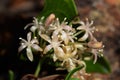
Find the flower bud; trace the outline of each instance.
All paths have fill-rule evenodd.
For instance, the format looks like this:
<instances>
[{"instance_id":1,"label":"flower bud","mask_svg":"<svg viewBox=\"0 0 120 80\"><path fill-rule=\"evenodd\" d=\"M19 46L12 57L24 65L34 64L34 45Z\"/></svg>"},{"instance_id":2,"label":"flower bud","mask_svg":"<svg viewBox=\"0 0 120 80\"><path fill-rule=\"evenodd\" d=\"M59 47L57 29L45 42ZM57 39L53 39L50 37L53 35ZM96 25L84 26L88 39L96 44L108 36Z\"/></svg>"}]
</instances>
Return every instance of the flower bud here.
<instances>
[{"instance_id":1,"label":"flower bud","mask_svg":"<svg viewBox=\"0 0 120 80\"><path fill-rule=\"evenodd\" d=\"M92 41L91 40L88 44L89 47L99 49L97 48L102 48L103 46L102 42Z\"/></svg>"}]
</instances>

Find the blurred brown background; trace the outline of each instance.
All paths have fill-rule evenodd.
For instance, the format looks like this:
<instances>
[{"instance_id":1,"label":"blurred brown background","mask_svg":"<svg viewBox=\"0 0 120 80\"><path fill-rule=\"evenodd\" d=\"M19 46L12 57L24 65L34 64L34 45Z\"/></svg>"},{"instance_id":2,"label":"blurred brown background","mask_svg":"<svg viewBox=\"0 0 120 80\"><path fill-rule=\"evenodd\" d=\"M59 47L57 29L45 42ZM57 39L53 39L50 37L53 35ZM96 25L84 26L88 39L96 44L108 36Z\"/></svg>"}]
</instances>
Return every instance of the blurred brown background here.
<instances>
[{"instance_id":1,"label":"blurred brown background","mask_svg":"<svg viewBox=\"0 0 120 80\"><path fill-rule=\"evenodd\" d=\"M22 76L27 73L31 73L35 68L35 63L26 62L19 60L18 51L17 51L19 44L19 37L25 37L26 32L24 30L24 26L29 23L32 22L33 17L39 15L40 11L43 9L44 5L44 4L43 0L0 0L0 80L7 80L8 78L8 70L12 70L15 72L16 76L16 80L18 80ZM95 35L98 39L99 41L103 41L103 42L105 46L105 50L104 54L105 56L109 61L111 65L112 69L112 73L108 75L106 75L94 74L92 80L120 80L120 36L120 0L75 0L78 10L80 18L83 20L87 17L88 18L91 20L94 20L94 24L99 30Z\"/></svg>"},{"instance_id":2,"label":"blurred brown background","mask_svg":"<svg viewBox=\"0 0 120 80\"><path fill-rule=\"evenodd\" d=\"M34 72L35 68L35 63L31 63L26 61L21 61L20 58L18 51L19 43L19 37L24 37L25 39L26 33L24 30L24 26L29 23L32 22L33 16L37 16L39 14L43 7L43 0L0 0L0 80L8 80L8 70L13 70L15 73L16 80L18 80L26 73L31 73L30 71Z\"/></svg>"}]
</instances>

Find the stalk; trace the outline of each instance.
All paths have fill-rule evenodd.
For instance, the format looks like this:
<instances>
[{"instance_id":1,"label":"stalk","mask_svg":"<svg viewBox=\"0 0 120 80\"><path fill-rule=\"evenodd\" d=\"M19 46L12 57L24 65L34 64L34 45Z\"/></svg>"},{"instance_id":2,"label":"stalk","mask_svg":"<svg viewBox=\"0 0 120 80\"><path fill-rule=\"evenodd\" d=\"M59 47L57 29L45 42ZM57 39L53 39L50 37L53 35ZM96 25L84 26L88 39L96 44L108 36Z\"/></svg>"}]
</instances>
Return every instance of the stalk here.
<instances>
[{"instance_id":1,"label":"stalk","mask_svg":"<svg viewBox=\"0 0 120 80\"><path fill-rule=\"evenodd\" d=\"M85 66L83 65L81 66L79 66L71 71L72 72L69 72L65 79L66 80L70 80L72 75L77 71L83 68Z\"/></svg>"}]
</instances>

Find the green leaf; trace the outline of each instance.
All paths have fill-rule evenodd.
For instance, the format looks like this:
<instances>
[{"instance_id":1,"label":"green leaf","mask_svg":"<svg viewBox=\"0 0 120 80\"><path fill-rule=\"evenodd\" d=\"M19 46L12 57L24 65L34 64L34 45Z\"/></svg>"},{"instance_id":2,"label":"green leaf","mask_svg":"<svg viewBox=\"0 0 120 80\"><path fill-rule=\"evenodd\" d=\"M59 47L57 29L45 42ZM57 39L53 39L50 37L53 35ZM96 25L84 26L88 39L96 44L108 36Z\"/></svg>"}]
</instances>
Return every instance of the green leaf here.
<instances>
[{"instance_id":1,"label":"green leaf","mask_svg":"<svg viewBox=\"0 0 120 80\"><path fill-rule=\"evenodd\" d=\"M83 65L76 67L76 68L69 72L65 79L66 80L71 80L71 76L77 71L78 71L84 67L84 65Z\"/></svg>"},{"instance_id":2,"label":"green leaf","mask_svg":"<svg viewBox=\"0 0 120 80\"><path fill-rule=\"evenodd\" d=\"M72 78L69 80L81 80L77 78L76 78Z\"/></svg>"},{"instance_id":3,"label":"green leaf","mask_svg":"<svg viewBox=\"0 0 120 80\"><path fill-rule=\"evenodd\" d=\"M94 73L94 72L106 74L111 72L111 69L109 64L107 60L103 57L99 57L96 63L94 64L93 65L93 60L88 61L84 61L86 62L86 70L88 73L92 73L90 72Z\"/></svg>"},{"instance_id":4,"label":"green leaf","mask_svg":"<svg viewBox=\"0 0 120 80\"><path fill-rule=\"evenodd\" d=\"M45 0L45 4L43 5L45 5L43 10L38 17L38 18L44 16L46 18L47 17L52 13L54 13L56 16L57 17L60 19L61 22L66 16L68 22L69 21L70 21L78 14L75 3L74 4L74 0Z\"/></svg>"}]
</instances>

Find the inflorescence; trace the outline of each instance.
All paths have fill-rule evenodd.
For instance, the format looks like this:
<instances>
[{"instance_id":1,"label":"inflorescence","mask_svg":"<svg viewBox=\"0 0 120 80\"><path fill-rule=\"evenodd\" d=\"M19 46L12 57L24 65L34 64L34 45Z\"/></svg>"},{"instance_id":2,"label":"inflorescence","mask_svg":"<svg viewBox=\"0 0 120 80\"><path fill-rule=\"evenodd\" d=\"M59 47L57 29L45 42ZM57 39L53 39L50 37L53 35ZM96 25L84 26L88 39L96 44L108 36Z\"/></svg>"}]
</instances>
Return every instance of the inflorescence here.
<instances>
[{"instance_id":1,"label":"inflorescence","mask_svg":"<svg viewBox=\"0 0 120 80\"><path fill-rule=\"evenodd\" d=\"M50 16L45 19L43 16L39 21L37 18L34 18L33 23L28 24L25 28L26 29L28 29L29 27L30 30L27 35L27 40L20 38L21 42L21 46L19 47L19 51L21 51L24 49L26 49L26 53L29 60L32 61L34 60L33 55L33 51L37 51L40 52L41 58L48 54L52 55L52 59L54 63L55 62L59 61L60 63L60 68L65 69L69 71L73 70L75 68L79 65L84 65L86 67L84 60L89 60L93 59L93 63L96 63L97 59L98 56L102 56L103 50L103 46L102 42L98 42L97 40L93 35L94 31L96 30L95 27L92 27L93 21L90 22L90 24L87 18L86 21L87 22L79 21L81 20L69 22L71 23L66 22L66 18L61 22L60 23L59 18L56 18L54 14L51 14ZM81 71L85 72L83 70L83 69ZM88 53L88 56L84 56L87 55Z\"/></svg>"}]
</instances>

